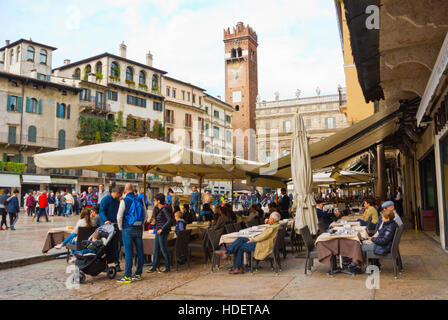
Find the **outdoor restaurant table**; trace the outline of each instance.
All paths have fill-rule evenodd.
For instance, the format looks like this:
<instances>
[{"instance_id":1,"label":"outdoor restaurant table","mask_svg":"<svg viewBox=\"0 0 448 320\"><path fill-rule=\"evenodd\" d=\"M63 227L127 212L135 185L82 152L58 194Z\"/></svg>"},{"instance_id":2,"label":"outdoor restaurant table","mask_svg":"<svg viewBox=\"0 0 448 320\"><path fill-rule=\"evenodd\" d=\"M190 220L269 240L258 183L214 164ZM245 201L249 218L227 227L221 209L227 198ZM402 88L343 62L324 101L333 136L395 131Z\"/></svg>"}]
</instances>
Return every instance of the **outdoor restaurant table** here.
<instances>
[{"instance_id":1,"label":"outdoor restaurant table","mask_svg":"<svg viewBox=\"0 0 448 320\"><path fill-rule=\"evenodd\" d=\"M221 245L223 244L228 245L232 244L234 241L240 237L245 237L251 239L258 235L262 233L263 231L267 226L268 225L258 225L260 226L256 226L249 228L243 229L238 232L231 233L222 235L219 244Z\"/></svg>"},{"instance_id":2,"label":"outdoor restaurant table","mask_svg":"<svg viewBox=\"0 0 448 320\"><path fill-rule=\"evenodd\" d=\"M62 227L58 228L53 228L48 231L47 235L42 251L42 253L46 253L51 249L55 247L58 244L62 243L67 237L73 233L73 229L67 229L67 227Z\"/></svg>"}]
</instances>

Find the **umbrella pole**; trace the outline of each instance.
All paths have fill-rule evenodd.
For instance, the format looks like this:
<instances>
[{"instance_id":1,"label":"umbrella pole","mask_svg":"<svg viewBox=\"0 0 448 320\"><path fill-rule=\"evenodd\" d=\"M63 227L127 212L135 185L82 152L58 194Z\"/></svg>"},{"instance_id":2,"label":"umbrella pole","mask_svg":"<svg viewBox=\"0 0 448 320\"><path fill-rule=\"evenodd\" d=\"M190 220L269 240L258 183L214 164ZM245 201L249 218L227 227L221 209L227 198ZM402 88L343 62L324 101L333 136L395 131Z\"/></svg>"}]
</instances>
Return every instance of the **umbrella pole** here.
<instances>
[{"instance_id":1,"label":"umbrella pole","mask_svg":"<svg viewBox=\"0 0 448 320\"><path fill-rule=\"evenodd\" d=\"M202 189L203 177L204 176L200 175L199 184L199 197L197 206L198 210L198 212L199 214L201 210L202 196Z\"/></svg>"},{"instance_id":2,"label":"umbrella pole","mask_svg":"<svg viewBox=\"0 0 448 320\"><path fill-rule=\"evenodd\" d=\"M230 197L232 200L232 209L233 211L233 206L235 202L234 195L234 179L232 179L231 182L231 193Z\"/></svg>"}]
</instances>

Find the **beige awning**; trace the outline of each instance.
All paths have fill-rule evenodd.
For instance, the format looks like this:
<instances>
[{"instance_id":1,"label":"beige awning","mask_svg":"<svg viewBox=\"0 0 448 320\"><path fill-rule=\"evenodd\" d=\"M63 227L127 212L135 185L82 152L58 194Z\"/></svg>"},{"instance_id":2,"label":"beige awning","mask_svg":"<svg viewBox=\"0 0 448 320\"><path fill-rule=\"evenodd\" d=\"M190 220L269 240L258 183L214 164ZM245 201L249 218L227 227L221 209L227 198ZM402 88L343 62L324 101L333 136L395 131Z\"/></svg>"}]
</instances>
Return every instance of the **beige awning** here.
<instances>
[{"instance_id":1,"label":"beige awning","mask_svg":"<svg viewBox=\"0 0 448 320\"><path fill-rule=\"evenodd\" d=\"M332 135L316 143L310 145L311 160L313 170L324 168L334 165L358 154L361 153L370 147L380 142L389 136L394 134L398 128L397 115L400 107L386 109L348 127L339 131ZM272 175L277 178L288 179L292 178L291 171L291 155L288 155L263 166L259 169L260 174L267 175Z\"/></svg>"},{"instance_id":2,"label":"beige awning","mask_svg":"<svg viewBox=\"0 0 448 320\"><path fill-rule=\"evenodd\" d=\"M0 187L18 188L21 187L20 178L20 176L15 174L0 174Z\"/></svg>"},{"instance_id":3,"label":"beige awning","mask_svg":"<svg viewBox=\"0 0 448 320\"><path fill-rule=\"evenodd\" d=\"M29 175L22 175L22 179L23 183L44 184L48 184L52 181L50 176Z\"/></svg>"}]
</instances>

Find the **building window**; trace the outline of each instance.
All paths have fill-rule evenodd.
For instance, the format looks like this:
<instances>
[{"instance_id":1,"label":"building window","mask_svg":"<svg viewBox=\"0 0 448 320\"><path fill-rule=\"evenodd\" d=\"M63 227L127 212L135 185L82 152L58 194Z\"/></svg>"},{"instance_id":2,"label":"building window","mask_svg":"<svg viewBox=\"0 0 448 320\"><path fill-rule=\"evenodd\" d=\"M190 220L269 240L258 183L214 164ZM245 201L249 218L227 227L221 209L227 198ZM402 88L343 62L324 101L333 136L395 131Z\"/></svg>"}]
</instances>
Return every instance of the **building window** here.
<instances>
[{"instance_id":1,"label":"building window","mask_svg":"<svg viewBox=\"0 0 448 320\"><path fill-rule=\"evenodd\" d=\"M191 128L192 126L192 115L190 114L185 114L185 127Z\"/></svg>"},{"instance_id":2,"label":"building window","mask_svg":"<svg viewBox=\"0 0 448 320\"><path fill-rule=\"evenodd\" d=\"M174 124L174 111L172 110L168 110L167 108L166 113L166 122L170 124Z\"/></svg>"},{"instance_id":3,"label":"building window","mask_svg":"<svg viewBox=\"0 0 448 320\"><path fill-rule=\"evenodd\" d=\"M202 97L199 97L199 105L202 105Z\"/></svg>"},{"instance_id":4,"label":"building window","mask_svg":"<svg viewBox=\"0 0 448 320\"><path fill-rule=\"evenodd\" d=\"M10 64L13 64L14 60L14 51L12 48L10 51Z\"/></svg>"},{"instance_id":5,"label":"building window","mask_svg":"<svg viewBox=\"0 0 448 320\"><path fill-rule=\"evenodd\" d=\"M306 128L310 128L311 126L311 119L306 119Z\"/></svg>"},{"instance_id":6,"label":"building window","mask_svg":"<svg viewBox=\"0 0 448 320\"><path fill-rule=\"evenodd\" d=\"M272 160L271 156L271 152L270 151L266 151L265 154L265 161L267 162L271 162Z\"/></svg>"},{"instance_id":7,"label":"building window","mask_svg":"<svg viewBox=\"0 0 448 320\"><path fill-rule=\"evenodd\" d=\"M126 72L126 79L127 81L131 81L132 83L133 79L133 69L131 67L127 67Z\"/></svg>"},{"instance_id":8,"label":"building window","mask_svg":"<svg viewBox=\"0 0 448 320\"><path fill-rule=\"evenodd\" d=\"M32 46L28 46L27 51L27 61L32 62L34 62L34 55L35 51L33 47Z\"/></svg>"},{"instance_id":9,"label":"building window","mask_svg":"<svg viewBox=\"0 0 448 320\"><path fill-rule=\"evenodd\" d=\"M15 144L16 142L16 127L14 126L8 126L8 143L11 144Z\"/></svg>"},{"instance_id":10,"label":"building window","mask_svg":"<svg viewBox=\"0 0 448 320\"><path fill-rule=\"evenodd\" d=\"M232 142L232 132L230 131L226 131L226 141L228 142Z\"/></svg>"},{"instance_id":11,"label":"building window","mask_svg":"<svg viewBox=\"0 0 448 320\"><path fill-rule=\"evenodd\" d=\"M153 110L158 111L163 111L163 106L161 102L159 102L153 101Z\"/></svg>"},{"instance_id":12,"label":"building window","mask_svg":"<svg viewBox=\"0 0 448 320\"><path fill-rule=\"evenodd\" d=\"M36 127L34 126L30 126L28 129L28 142L36 142Z\"/></svg>"},{"instance_id":13,"label":"building window","mask_svg":"<svg viewBox=\"0 0 448 320\"><path fill-rule=\"evenodd\" d=\"M96 73L98 73L102 74L102 62L100 61L96 63L95 69Z\"/></svg>"},{"instance_id":14,"label":"building window","mask_svg":"<svg viewBox=\"0 0 448 320\"><path fill-rule=\"evenodd\" d=\"M99 92L96 92L96 108L100 108L101 110L101 106L103 101L103 93Z\"/></svg>"},{"instance_id":15,"label":"building window","mask_svg":"<svg viewBox=\"0 0 448 320\"><path fill-rule=\"evenodd\" d=\"M326 118L326 129L334 129L335 127L335 118L331 117L332 118Z\"/></svg>"},{"instance_id":16,"label":"building window","mask_svg":"<svg viewBox=\"0 0 448 320\"><path fill-rule=\"evenodd\" d=\"M220 115L219 116L219 111L214 110L214 117L219 119Z\"/></svg>"},{"instance_id":17,"label":"building window","mask_svg":"<svg viewBox=\"0 0 448 320\"><path fill-rule=\"evenodd\" d=\"M86 81L88 80L88 76L91 72L91 65L87 65L84 70L85 70L85 74L83 80Z\"/></svg>"},{"instance_id":18,"label":"building window","mask_svg":"<svg viewBox=\"0 0 448 320\"><path fill-rule=\"evenodd\" d=\"M137 97L129 95L127 97L127 104L146 108L146 99L144 99Z\"/></svg>"},{"instance_id":19,"label":"building window","mask_svg":"<svg viewBox=\"0 0 448 320\"><path fill-rule=\"evenodd\" d=\"M220 155L220 149L218 148L214 148L214 152L212 153L219 155Z\"/></svg>"},{"instance_id":20,"label":"building window","mask_svg":"<svg viewBox=\"0 0 448 320\"><path fill-rule=\"evenodd\" d=\"M76 68L78 69L75 69L75 71L73 75L73 78L77 80L80 80L81 75L81 71L80 68Z\"/></svg>"},{"instance_id":21,"label":"building window","mask_svg":"<svg viewBox=\"0 0 448 320\"><path fill-rule=\"evenodd\" d=\"M108 99L114 101L118 101L118 92L110 91L108 93Z\"/></svg>"},{"instance_id":22,"label":"building window","mask_svg":"<svg viewBox=\"0 0 448 320\"><path fill-rule=\"evenodd\" d=\"M175 98L176 98L176 90L174 87L172 90L172 97Z\"/></svg>"},{"instance_id":23,"label":"building window","mask_svg":"<svg viewBox=\"0 0 448 320\"><path fill-rule=\"evenodd\" d=\"M227 115L225 116L226 122L231 123L232 121L232 120L231 116Z\"/></svg>"},{"instance_id":24,"label":"building window","mask_svg":"<svg viewBox=\"0 0 448 320\"><path fill-rule=\"evenodd\" d=\"M205 110L206 114L210 113L209 112L209 107L207 106L206 105Z\"/></svg>"},{"instance_id":25,"label":"building window","mask_svg":"<svg viewBox=\"0 0 448 320\"><path fill-rule=\"evenodd\" d=\"M60 130L58 136L58 148L61 149L65 149L66 143L65 138L66 140L66 134L64 130Z\"/></svg>"},{"instance_id":26,"label":"building window","mask_svg":"<svg viewBox=\"0 0 448 320\"><path fill-rule=\"evenodd\" d=\"M168 86L166 89L166 96L169 97L170 97L170 89Z\"/></svg>"},{"instance_id":27,"label":"building window","mask_svg":"<svg viewBox=\"0 0 448 320\"><path fill-rule=\"evenodd\" d=\"M236 57L236 49L232 49L231 52L231 57L234 58Z\"/></svg>"},{"instance_id":28,"label":"building window","mask_svg":"<svg viewBox=\"0 0 448 320\"><path fill-rule=\"evenodd\" d=\"M215 126L214 125L213 136L213 137L219 139L220 137L219 131L219 127Z\"/></svg>"},{"instance_id":29,"label":"building window","mask_svg":"<svg viewBox=\"0 0 448 320\"><path fill-rule=\"evenodd\" d=\"M37 110L38 105L38 101L37 100L33 98L34 99L31 99L30 103L30 107L29 112L32 113L37 113L38 109Z\"/></svg>"},{"instance_id":30,"label":"building window","mask_svg":"<svg viewBox=\"0 0 448 320\"><path fill-rule=\"evenodd\" d=\"M13 81L12 80L11 85L14 87L18 87L18 86L17 82Z\"/></svg>"},{"instance_id":31,"label":"building window","mask_svg":"<svg viewBox=\"0 0 448 320\"><path fill-rule=\"evenodd\" d=\"M268 121L266 121L265 126L266 130L270 130L271 126L270 122Z\"/></svg>"},{"instance_id":32,"label":"building window","mask_svg":"<svg viewBox=\"0 0 448 320\"><path fill-rule=\"evenodd\" d=\"M208 136L209 136L209 123L205 123L205 135Z\"/></svg>"},{"instance_id":33,"label":"building window","mask_svg":"<svg viewBox=\"0 0 448 320\"><path fill-rule=\"evenodd\" d=\"M66 107L65 104L58 104L57 107L57 117L60 118L65 118L66 111Z\"/></svg>"},{"instance_id":34,"label":"building window","mask_svg":"<svg viewBox=\"0 0 448 320\"><path fill-rule=\"evenodd\" d=\"M42 64L46 65L47 63L47 51L43 49L41 49L40 52L40 64Z\"/></svg>"},{"instance_id":35,"label":"building window","mask_svg":"<svg viewBox=\"0 0 448 320\"><path fill-rule=\"evenodd\" d=\"M191 98L191 94L189 91L187 94L187 101L189 102Z\"/></svg>"},{"instance_id":36,"label":"building window","mask_svg":"<svg viewBox=\"0 0 448 320\"><path fill-rule=\"evenodd\" d=\"M185 100L185 91L181 91L182 96L182 100ZM188 99L188 101L189 101L189 100Z\"/></svg>"},{"instance_id":37,"label":"building window","mask_svg":"<svg viewBox=\"0 0 448 320\"><path fill-rule=\"evenodd\" d=\"M288 133L291 132L291 123L290 121L287 121L283 122L283 131L284 133Z\"/></svg>"},{"instance_id":38,"label":"building window","mask_svg":"<svg viewBox=\"0 0 448 320\"><path fill-rule=\"evenodd\" d=\"M159 80L157 75L153 75L152 80L152 90L158 90L159 88Z\"/></svg>"},{"instance_id":39,"label":"building window","mask_svg":"<svg viewBox=\"0 0 448 320\"><path fill-rule=\"evenodd\" d=\"M242 49L240 48L237 49L238 57L242 57Z\"/></svg>"},{"instance_id":40,"label":"building window","mask_svg":"<svg viewBox=\"0 0 448 320\"><path fill-rule=\"evenodd\" d=\"M195 103L196 103L196 96L194 93L192 97L192 102Z\"/></svg>"},{"instance_id":41,"label":"building window","mask_svg":"<svg viewBox=\"0 0 448 320\"><path fill-rule=\"evenodd\" d=\"M144 71L140 71L139 76L139 83L142 84L146 84L146 75Z\"/></svg>"},{"instance_id":42,"label":"building window","mask_svg":"<svg viewBox=\"0 0 448 320\"><path fill-rule=\"evenodd\" d=\"M118 78L120 77L120 71L119 66L116 62L112 62L111 65L111 76Z\"/></svg>"},{"instance_id":43,"label":"building window","mask_svg":"<svg viewBox=\"0 0 448 320\"><path fill-rule=\"evenodd\" d=\"M15 96L8 95L7 110L10 111L18 111L19 105L19 97Z\"/></svg>"}]
</instances>

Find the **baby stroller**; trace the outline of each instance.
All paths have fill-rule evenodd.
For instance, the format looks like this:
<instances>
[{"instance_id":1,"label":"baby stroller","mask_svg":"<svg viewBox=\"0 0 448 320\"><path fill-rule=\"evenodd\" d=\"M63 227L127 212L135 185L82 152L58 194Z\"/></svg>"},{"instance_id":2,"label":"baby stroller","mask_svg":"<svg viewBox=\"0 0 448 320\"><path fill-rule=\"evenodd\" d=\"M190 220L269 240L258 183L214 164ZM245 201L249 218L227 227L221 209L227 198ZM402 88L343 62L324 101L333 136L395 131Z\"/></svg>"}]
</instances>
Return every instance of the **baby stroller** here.
<instances>
[{"instance_id":1,"label":"baby stroller","mask_svg":"<svg viewBox=\"0 0 448 320\"><path fill-rule=\"evenodd\" d=\"M106 273L109 279L113 279L116 277L117 271L115 266L110 266L107 264L115 262L114 238L117 234L114 225L104 225L96 229L95 233L100 233L100 237L103 241L104 245L100 247L96 253L75 254L76 260L75 266L76 266L73 278L74 283L78 278L80 284L86 281L86 274L90 275L94 277L102 272ZM89 239L90 241L93 234Z\"/></svg>"}]
</instances>

